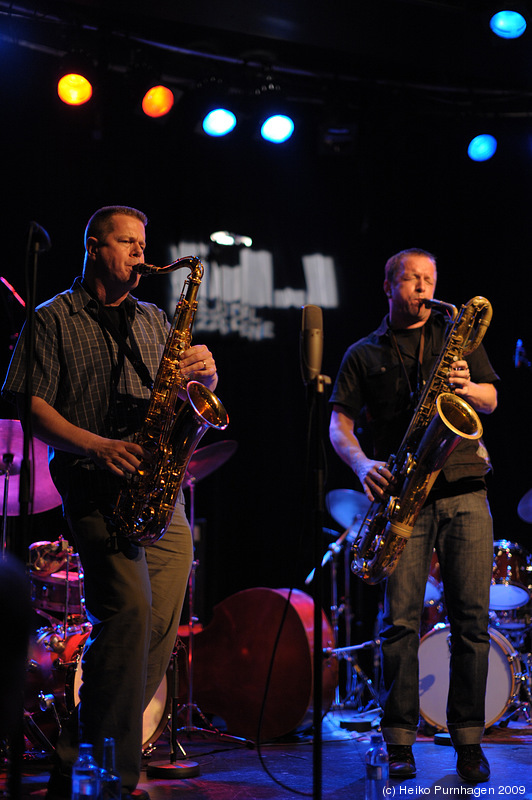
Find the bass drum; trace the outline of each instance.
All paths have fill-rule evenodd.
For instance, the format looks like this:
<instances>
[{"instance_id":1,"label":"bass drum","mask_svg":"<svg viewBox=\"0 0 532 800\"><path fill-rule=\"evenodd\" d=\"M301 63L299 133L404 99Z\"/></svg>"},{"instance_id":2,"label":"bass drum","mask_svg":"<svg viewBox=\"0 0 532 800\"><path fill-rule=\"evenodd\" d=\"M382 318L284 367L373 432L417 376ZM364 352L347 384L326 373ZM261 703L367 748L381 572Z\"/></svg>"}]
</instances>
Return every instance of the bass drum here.
<instances>
[{"instance_id":1,"label":"bass drum","mask_svg":"<svg viewBox=\"0 0 532 800\"><path fill-rule=\"evenodd\" d=\"M25 688L24 705L25 735L37 747L52 752L57 741L61 726L79 702L79 691L82 681L81 658L85 644L90 632L90 623L69 628L65 639L62 626L38 631L35 639L30 645ZM155 695L143 713L143 751L149 750L161 735L169 720L170 702L166 674Z\"/></svg>"},{"instance_id":2,"label":"bass drum","mask_svg":"<svg viewBox=\"0 0 532 800\"><path fill-rule=\"evenodd\" d=\"M419 650L419 678L420 712L427 723L441 730L446 730L446 707L449 684L450 641L450 626L439 624L421 639ZM519 660L518 655L508 640L493 628L489 628L490 640L489 664L485 703L485 716L487 729L499 720L516 696L520 674L518 670Z\"/></svg>"}]
</instances>

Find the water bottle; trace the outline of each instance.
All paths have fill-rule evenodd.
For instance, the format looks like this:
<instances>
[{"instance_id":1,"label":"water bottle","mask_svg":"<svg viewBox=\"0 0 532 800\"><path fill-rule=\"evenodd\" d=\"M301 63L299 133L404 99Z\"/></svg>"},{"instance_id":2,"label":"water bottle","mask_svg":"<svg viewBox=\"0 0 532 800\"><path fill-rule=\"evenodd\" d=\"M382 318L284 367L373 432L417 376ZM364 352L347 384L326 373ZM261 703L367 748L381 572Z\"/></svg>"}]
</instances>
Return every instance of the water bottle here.
<instances>
[{"instance_id":1,"label":"water bottle","mask_svg":"<svg viewBox=\"0 0 532 800\"><path fill-rule=\"evenodd\" d=\"M386 797L385 792L388 786L389 770L388 753L381 733L371 733L371 746L367 751L365 757L366 774L365 783L365 800L382 800Z\"/></svg>"},{"instance_id":2,"label":"water bottle","mask_svg":"<svg viewBox=\"0 0 532 800\"><path fill-rule=\"evenodd\" d=\"M115 742L113 738L105 738L103 745L103 762L100 771L100 786L101 800L121 800L121 780L116 771L115 762Z\"/></svg>"},{"instance_id":3,"label":"water bottle","mask_svg":"<svg viewBox=\"0 0 532 800\"><path fill-rule=\"evenodd\" d=\"M100 770L93 756L93 748L91 744L81 743L79 746L79 753L78 758L73 766L72 773L72 800L98 800L100 791Z\"/></svg>"}]
</instances>

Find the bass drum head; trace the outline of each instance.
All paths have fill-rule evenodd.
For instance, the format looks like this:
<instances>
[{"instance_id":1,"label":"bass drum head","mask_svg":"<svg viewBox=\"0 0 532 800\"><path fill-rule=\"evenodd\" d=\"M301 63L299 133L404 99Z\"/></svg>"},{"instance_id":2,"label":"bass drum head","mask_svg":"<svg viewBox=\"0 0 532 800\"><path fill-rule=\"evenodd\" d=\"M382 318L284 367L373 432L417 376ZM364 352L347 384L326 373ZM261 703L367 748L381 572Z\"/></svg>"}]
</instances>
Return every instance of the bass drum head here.
<instances>
[{"instance_id":1,"label":"bass drum head","mask_svg":"<svg viewBox=\"0 0 532 800\"><path fill-rule=\"evenodd\" d=\"M446 730L446 709L449 681L450 650L449 646L450 626L439 624L422 638L419 649L419 679L420 713L427 723L439 729ZM516 667L517 654L508 640L493 628L489 628L490 640L490 651L485 703L485 716L487 728L494 724L503 714L516 694Z\"/></svg>"}]
</instances>

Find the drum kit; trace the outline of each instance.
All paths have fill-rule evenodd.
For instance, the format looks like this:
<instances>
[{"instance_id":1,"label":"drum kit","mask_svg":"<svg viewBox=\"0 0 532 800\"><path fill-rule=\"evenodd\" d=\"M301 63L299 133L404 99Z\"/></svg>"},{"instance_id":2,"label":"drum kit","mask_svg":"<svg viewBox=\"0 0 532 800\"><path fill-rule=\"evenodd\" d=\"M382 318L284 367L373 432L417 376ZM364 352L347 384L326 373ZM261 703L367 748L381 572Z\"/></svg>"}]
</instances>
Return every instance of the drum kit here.
<instances>
[{"instance_id":1,"label":"drum kit","mask_svg":"<svg viewBox=\"0 0 532 800\"><path fill-rule=\"evenodd\" d=\"M506 724L522 715L529 723L532 699L532 555L521 545L504 539L494 541L493 566L489 603L490 625L490 649L486 703L486 727ZM353 707L353 698L359 702L354 707L360 711L379 703L373 683L359 668L354 652L367 647L379 648L378 638L351 647L349 595L350 575L350 546L369 507L369 502L363 494L345 488L329 492L326 498L327 509L332 517L344 528L344 532L328 547L321 564L331 565L331 621L336 644L334 651L340 659L346 658L353 668L347 673L345 699L341 699L337 688L336 707ZM424 722L438 730L446 730L446 704L449 681L450 629L447 619L443 585L437 555L434 551L426 587L420 633L419 661L420 667L420 711ZM518 514L522 520L532 523L532 489L519 502ZM342 553L344 566L344 595L342 605L338 602L337 579L338 558ZM343 637L347 646L339 647L339 618L344 615ZM360 700L369 690L370 704L362 708ZM337 532L324 529L324 533L338 536ZM305 582L310 583L314 574L314 569Z\"/></svg>"},{"instance_id":2,"label":"drum kit","mask_svg":"<svg viewBox=\"0 0 532 800\"><path fill-rule=\"evenodd\" d=\"M47 622L37 630L30 641L24 698L24 735L36 752L52 753L64 723L79 701L79 690L82 683L81 663L84 648L92 628L85 609L83 568L79 557L65 539L59 537L57 541L38 541L29 546L28 571L31 583L33 611ZM171 701L168 672L143 715L143 754L148 755L169 722ZM183 485L192 492L195 484L223 463L235 449L236 443L221 442L197 450L189 462Z\"/></svg>"},{"instance_id":3,"label":"drum kit","mask_svg":"<svg viewBox=\"0 0 532 800\"><path fill-rule=\"evenodd\" d=\"M490 624L489 629L490 647L486 701L486 728L497 723L504 726L522 716L530 723L532 693L532 555L520 544L504 539L494 541L493 566L489 602ZM449 681L450 627L446 620L445 602L436 553L434 553L426 589L419 652L420 676L420 712L427 725L446 731L446 703ZM518 506L518 515L524 522L532 522L532 489L523 497Z\"/></svg>"}]
</instances>

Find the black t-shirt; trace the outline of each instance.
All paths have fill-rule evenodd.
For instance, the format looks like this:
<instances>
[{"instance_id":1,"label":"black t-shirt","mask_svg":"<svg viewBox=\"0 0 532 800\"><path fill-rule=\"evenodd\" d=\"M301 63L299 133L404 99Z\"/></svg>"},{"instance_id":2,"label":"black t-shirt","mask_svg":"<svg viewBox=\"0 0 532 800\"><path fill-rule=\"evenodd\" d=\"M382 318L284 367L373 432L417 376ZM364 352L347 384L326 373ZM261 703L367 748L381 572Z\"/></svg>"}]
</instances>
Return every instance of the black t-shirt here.
<instances>
[{"instance_id":1,"label":"black t-shirt","mask_svg":"<svg viewBox=\"0 0 532 800\"><path fill-rule=\"evenodd\" d=\"M423 328L391 332L386 316L378 329L349 347L344 356L332 391L330 402L344 406L357 425L362 416L366 420L372 444L373 458L386 461L399 447L414 413L422 383L428 380L434 363L442 350L447 335L447 320L440 314L434 311ZM452 481L483 476L490 470L489 456L482 440L462 440L444 464L442 480ZM466 358L472 379L475 383L492 383L498 380L482 344ZM422 361L418 367L422 332L423 338Z\"/></svg>"}]
</instances>

